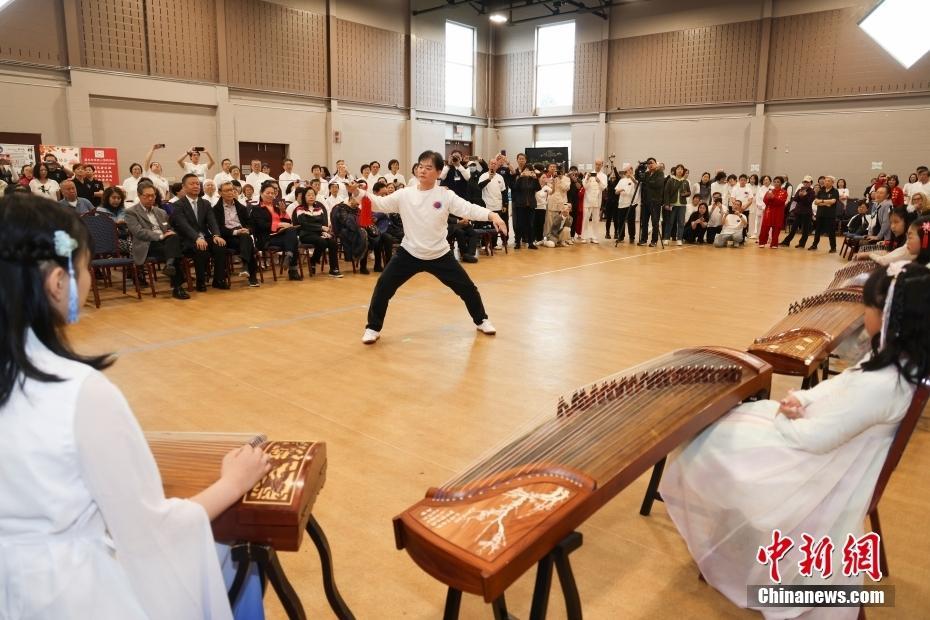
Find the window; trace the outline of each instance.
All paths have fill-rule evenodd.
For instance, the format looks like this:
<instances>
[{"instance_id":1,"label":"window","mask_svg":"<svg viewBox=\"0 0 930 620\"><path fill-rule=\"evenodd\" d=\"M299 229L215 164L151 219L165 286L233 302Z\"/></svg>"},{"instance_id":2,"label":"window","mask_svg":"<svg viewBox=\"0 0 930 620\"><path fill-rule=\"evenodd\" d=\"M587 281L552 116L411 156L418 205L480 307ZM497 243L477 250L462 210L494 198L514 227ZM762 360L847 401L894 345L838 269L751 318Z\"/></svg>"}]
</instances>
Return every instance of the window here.
<instances>
[{"instance_id":1,"label":"window","mask_svg":"<svg viewBox=\"0 0 930 620\"><path fill-rule=\"evenodd\" d=\"M556 114L571 113L573 104L574 70L575 22L565 22L557 24L537 27L536 56L537 65L536 82L536 106L538 114Z\"/></svg>"},{"instance_id":2,"label":"window","mask_svg":"<svg viewBox=\"0 0 930 620\"><path fill-rule=\"evenodd\" d=\"M469 115L473 114L474 100L475 28L467 27L447 20L445 38L445 107L447 112Z\"/></svg>"}]
</instances>

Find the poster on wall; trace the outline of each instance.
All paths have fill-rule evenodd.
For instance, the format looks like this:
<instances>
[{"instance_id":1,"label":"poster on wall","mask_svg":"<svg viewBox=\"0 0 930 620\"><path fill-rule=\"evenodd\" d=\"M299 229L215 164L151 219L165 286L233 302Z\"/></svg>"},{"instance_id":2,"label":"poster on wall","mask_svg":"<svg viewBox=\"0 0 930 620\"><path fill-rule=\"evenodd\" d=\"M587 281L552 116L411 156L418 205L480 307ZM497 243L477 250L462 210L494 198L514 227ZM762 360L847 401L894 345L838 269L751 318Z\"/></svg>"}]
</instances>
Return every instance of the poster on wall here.
<instances>
[{"instance_id":1,"label":"poster on wall","mask_svg":"<svg viewBox=\"0 0 930 620\"><path fill-rule=\"evenodd\" d=\"M13 174L9 175L13 178L18 178L20 171L24 165L35 165L35 148L31 145L9 144L0 144L0 166L8 166Z\"/></svg>"},{"instance_id":2,"label":"poster on wall","mask_svg":"<svg viewBox=\"0 0 930 620\"><path fill-rule=\"evenodd\" d=\"M531 165L539 164L546 165L553 163L567 169L569 158L568 147L545 147L535 148L531 147L525 149L528 162Z\"/></svg>"},{"instance_id":3,"label":"poster on wall","mask_svg":"<svg viewBox=\"0 0 930 620\"><path fill-rule=\"evenodd\" d=\"M44 160L45 155L50 154L55 156L60 164L65 167L70 169L74 163L80 161L80 153L78 147L54 145L44 145L39 145L39 160Z\"/></svg>"},{"instance_id":4,"label":"poster on wall","mask_svg":"<svg viewBox=\"0 0 930 620\"><path fill-rule=\"evenodd\" d=\"M117 155L117 149L106 147L82 147L80 150L81 162L85 164L90 164L94 166L95 170L95 178L101 181L107 186L116 185L120 183Z\"/></svg>"}]
</instances>

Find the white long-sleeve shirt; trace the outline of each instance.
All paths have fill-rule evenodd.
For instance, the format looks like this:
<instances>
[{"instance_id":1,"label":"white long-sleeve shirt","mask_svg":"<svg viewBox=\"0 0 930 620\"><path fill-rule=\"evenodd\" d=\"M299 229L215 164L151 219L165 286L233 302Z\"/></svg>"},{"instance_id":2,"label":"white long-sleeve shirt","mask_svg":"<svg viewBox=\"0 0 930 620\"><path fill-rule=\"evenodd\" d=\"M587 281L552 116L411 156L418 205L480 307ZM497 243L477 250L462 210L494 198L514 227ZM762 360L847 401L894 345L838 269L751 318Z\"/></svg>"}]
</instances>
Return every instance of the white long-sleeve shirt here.
<instances>
[{"instance_id":1,"label":"white long-sleeve shirt","mask_svg":"<svg viewBox=\"0 0 930 620\"><path fill-rule=\"evenodd\" d=\"M418 186L407 187L387 196L379 196L360 190L359 201L365 194L370 198L373 211L400 214L404 227L404 236L401 247L414 257L423 260L432 260L440 258L450 251L447 239L449 214L475 221L488 221L491 214L490 210L471 203L458 196L448 188L441 186L437 183L431 190L420 190Z\"/></svg>"},{"instance_id":2,"label":"white long-sleeve shirt","mask_svg":"<svg viewBox=\"0 0 930 620\"><path fill-rule=\"evenodd\" d=\"M605 172L597 172L587 177L583 182L583 186L585 190L584 207L600 207L603 191L607 188L608 180Z\"/></svg>"},{"instance_id":3,"label":"white long-sleeve shirt","mask_svg":"<svg viewBox=\"0 0 930 620\"><path fill-rule=\"evenodd\" d=\"M466 181L470 180L471 174L469 170L460 163L460 164L454 168L457 169L464 179ZM444 180L452 168L448 165L445 165L442 170L440 176L440 180Z\"/></svg>"},{"instance_id":4,"label":"white long-sleeve shirt","mask_svg":"<svg viewBox=\"0 0 930 620\"><path fill-rule=\"evenodd\" d=\"M492 179L489 172L485 172L479 178L479 184L489 181L482 189L482 198L487 208L493 211L500 211L503 207L503 194L506 190L506 184L503 178L500 174L495 174Z\"/></svg>"}]
</instances>

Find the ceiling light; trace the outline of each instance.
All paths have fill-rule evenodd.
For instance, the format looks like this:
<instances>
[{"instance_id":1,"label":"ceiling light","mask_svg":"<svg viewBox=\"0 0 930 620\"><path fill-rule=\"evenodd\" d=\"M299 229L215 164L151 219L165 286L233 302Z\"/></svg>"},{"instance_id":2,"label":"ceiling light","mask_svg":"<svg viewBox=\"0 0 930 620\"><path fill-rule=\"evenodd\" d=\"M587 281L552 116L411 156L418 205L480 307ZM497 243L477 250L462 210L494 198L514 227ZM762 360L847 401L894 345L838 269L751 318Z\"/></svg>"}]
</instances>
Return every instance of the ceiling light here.
<instances>
[{"instance_id":1,"label":"ceiling light","mask_svg":"<svg viewBox=\"0 0 930 620\"><path fill-rule=\"evenodd\" d=\"M927 37L926 20L922 18L926 11L926 0L883 0L857 24L865 32L893 57L907 69L915 63L930 49L930 41Z\"/></svg>"},{"instance_id":2,"label":"ceiling light","mask_svg":"<svg viewBox=\"0 0 930 620\"><path fill-rule=\"evenodd\" d=\"M498 13L494 13L489 16L490 21L498 24L505 23L509 20L504 14Z\"/></svg>"}]
</instances>

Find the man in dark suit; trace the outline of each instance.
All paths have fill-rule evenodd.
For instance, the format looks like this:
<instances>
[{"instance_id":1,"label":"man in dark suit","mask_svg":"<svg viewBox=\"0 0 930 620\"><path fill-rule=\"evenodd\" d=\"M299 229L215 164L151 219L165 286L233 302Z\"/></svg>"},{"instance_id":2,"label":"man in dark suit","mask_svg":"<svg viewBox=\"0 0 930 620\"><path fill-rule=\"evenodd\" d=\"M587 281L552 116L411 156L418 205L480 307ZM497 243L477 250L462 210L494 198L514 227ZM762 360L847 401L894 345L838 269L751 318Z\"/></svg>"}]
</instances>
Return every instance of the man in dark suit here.
<instances>
[{"instance_id":1,"label":"man in dark suit","mask_svg":"<svg viewBox=\"0 0 930 620\"><path fill-rule=\"evenodd\" d=\"M250 287L258 287L259 283L256 277L257 266L254 241L251 235L249 212L247 208L236 200L236 191L232 180L221 183L219 190L221 198L212 208L222 236L228 247L234 249L238 249L243 265L247 267Z\"/></svg>"},{"instance_id":2,"label":"man in dark suit","mask_svg":"<svg viewBox=\"0 0 930 620\"><path fill-rule=\"evenodd\" d=\"M172 296L177 299L189 299L189 295L183 288L184 277L179 268L178 261L182 254L179 236L171 229L166 212L156 205L156 189L151 183L144 182L138 185L138 203L126 209L124 215L125 221L133 239L132 250L134 260L137 266L143 265L148 258L157 258L166 261L164 273L171 278Z\"/></svg>"},{"instance_id":3,"label":"man in dark suit","mask_svg":"<svg viewBox=\"0 0 930 620\"><path fill-rule=\"evenodd\" d=\"M209 202L199 197L200 191L200 181L196 174L188 173L182 179L182 186L171 215L171 225L180 237L182 251L186 255L193 257L196 275L196 289L201 292L206 292L206 274L209 258L213 257L213 287L223 289L229 289L225 249L226 243L222 237L213 211Z\"/></svg>"}]
</instances>

